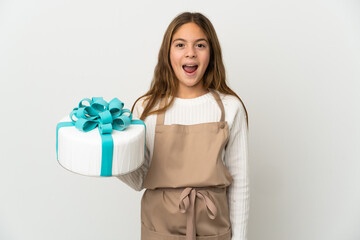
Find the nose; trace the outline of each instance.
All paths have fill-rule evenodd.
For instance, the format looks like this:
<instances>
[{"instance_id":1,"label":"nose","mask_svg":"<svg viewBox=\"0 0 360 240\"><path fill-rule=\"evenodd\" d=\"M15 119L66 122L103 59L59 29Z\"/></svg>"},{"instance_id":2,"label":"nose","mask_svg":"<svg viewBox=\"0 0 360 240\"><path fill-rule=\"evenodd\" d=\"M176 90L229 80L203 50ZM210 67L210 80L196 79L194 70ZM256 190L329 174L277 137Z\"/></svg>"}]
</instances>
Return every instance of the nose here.
<instances>
[{"instance_id":1,"label":"nose","mask_svg":"<svg viewBox=\"0 0 360 240\"><path fill-rule=\"evenodd\" d=\"M186 53L186 57L192 58L196 57L196 52L194 48L195 47L189 47Z\"/></svg>"}]
</instances>

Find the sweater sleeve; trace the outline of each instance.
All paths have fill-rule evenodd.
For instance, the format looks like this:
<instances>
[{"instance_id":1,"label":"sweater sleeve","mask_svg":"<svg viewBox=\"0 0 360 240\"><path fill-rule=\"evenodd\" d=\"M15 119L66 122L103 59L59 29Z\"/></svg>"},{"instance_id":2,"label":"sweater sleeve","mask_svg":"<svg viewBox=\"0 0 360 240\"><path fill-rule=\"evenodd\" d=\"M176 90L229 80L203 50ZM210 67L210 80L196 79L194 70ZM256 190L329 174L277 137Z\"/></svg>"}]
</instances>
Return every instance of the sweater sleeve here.
<instances>
[{"instance_id":1,"label":"sweater sleeve","mask_svg":"<svg viewBox=\"0 0 360 240\"><path fill-rule=\"evenodd\" d=\"M149 166L149 161L148 161L150 154L150 153L147 146L146 145L145 152L145 160L143 164L137 169L129 173L123 175L117 176L116 177L127 185L133 189L137 191L141 191L144 187L143 186L143 182L146 175L148 171ZM134 118L139 119L143 110L142 103L142 99L140 99L135 105L134 110L132 114Z\"/></svg>"},{"instance_id":2,"label":"sweater sleeve","mask_svg":"<svg viewBox=\"0 0 360 240\"><path fill-rule=\"evenodd\" d=\"M228 142L225 149L225 164L233 178L233 181L228 190L228 196L230 219L232 230L232 240L247 240L247 227L249 208L249 188L248 165L248 133L245 110L240 102L240 104L238 108L231 128Z\"/></svg>"}]
</instances>

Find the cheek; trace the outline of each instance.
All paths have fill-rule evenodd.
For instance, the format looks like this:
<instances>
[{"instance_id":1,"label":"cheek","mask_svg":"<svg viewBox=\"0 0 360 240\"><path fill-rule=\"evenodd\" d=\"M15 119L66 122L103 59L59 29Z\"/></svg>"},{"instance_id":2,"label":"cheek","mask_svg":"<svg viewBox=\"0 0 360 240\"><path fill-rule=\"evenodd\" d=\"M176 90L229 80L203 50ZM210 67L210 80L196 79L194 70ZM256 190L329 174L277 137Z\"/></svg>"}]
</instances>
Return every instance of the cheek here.
<instances>
[{"instance_id":1,"label":"cheek","mask_svg":"<svg viewBox=\"0 0 360 240\"><path fill-rule=\"evenodd\" d=\"M210 51L205 52L202 56L202 60L205 65L205 67L206 69L208 65L210 60Z\"/></svg>"},{"instance_id":2,"label":"cheek","mask_svg":"<svg viewBox=\"0 0 360 240\"><path fill-rule=\"evenodd\" d=\"M179 76L181 70L179 65L180 65L178 53L177 55L176 52L170 51L170 64L174 73L176 77L180 77Z\"/></svg>"},{"instance_id":3,"label":"cheek","mask_svg":"<svg viewBox=\"0 0 360 240\"><path fill-rule=\"evenodd\" d=\"M170 58L171 64L172 66L176 66L176 65L180 64L180 59L179 54L178 54L175 52L170 52Z\"/></svg>"},{"instance_id":4,"label":"cheek","mask_svg":"<svg viewBox=\"0 0 360 240\"><path fill-rule=\"evenodd\" d=\"M209 64L210 57L208 56L203 59L205 64L204 68L204 72L206 70Z\"/></svg>"}]
</instances>

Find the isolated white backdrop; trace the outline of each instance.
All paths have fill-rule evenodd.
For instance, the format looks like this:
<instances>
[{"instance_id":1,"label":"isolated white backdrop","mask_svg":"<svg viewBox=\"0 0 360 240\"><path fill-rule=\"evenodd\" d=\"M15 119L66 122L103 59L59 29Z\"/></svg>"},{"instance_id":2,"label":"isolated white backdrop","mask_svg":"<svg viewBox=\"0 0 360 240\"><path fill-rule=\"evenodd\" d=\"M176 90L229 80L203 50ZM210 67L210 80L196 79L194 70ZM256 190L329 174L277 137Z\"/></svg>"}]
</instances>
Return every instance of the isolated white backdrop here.
<instances>
[{"instance_id":1,"label":"isolated white backdrop","mask_svg":"<svg viewBox=\"0 0 360 240\"><path fill-rule=\"evenodd\" d=\"M91 1L0 0L0 101L1 105L0 154L0 240L45 240L76 239L97 240L140 239L140 200L143 192L136 192L115 178L92 178L74 174L63 169L56 161L55 144L55 127L58 120L69 113L83 97L102 96L108 99L118 96L129 110L134 101L149 88L158 52L166 27L175 16L184 11L199 11L208 16L215 26L222 46L229 84L243 100L248 110L250 126L249 147L250 187L251 198L248 236L250 240L360 240L360 151L359 103L360 77L360 2L355 0L316 0L294 1L282 0L230 1Z\"/></svg>"}]
</instances>

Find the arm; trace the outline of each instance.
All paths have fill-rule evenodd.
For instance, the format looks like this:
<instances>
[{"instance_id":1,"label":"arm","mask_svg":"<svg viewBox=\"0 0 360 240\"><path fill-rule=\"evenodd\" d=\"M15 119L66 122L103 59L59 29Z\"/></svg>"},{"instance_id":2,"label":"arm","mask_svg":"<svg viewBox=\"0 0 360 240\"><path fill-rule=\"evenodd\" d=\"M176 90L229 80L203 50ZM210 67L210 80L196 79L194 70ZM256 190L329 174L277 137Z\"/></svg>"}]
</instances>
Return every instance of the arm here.
<instances>
[{"instance_id":1,"label":"arm","mask_svg":"<svg viewBox=\"0 0 360 240\"><path fill-rule=\"evenodd\" d=\"M245 110L239 101L240 105L236 113L233 124L230 131L229 141L225 149L225 164L233 178L233 183L229 186L228 195L230 218L232 230L232 240L247 240L247 227L249 208L249 188L248 165L248 133Z\"/></svg>"},{"instance_id":2,"label":"arm","mask_svg":"<svg viewBox=\"0 0 360 240\"><path fill-rule=\"evenodd\" d=\"M148 170L149 166L148 167L149 161L148 162L149 156L149 152L147 147L146 145L145 158L144 164L142 164L137 170L123 175L117 176L116 176L119 180L123 182L129 186L133 189L137 191L141 191L143 188L143 182ZM134 112L132 113L133 117L139 119L143 110L141 105L142 101L142 99L140 99L136 104L134 108Z\"/></svg>"}]
</instances>

